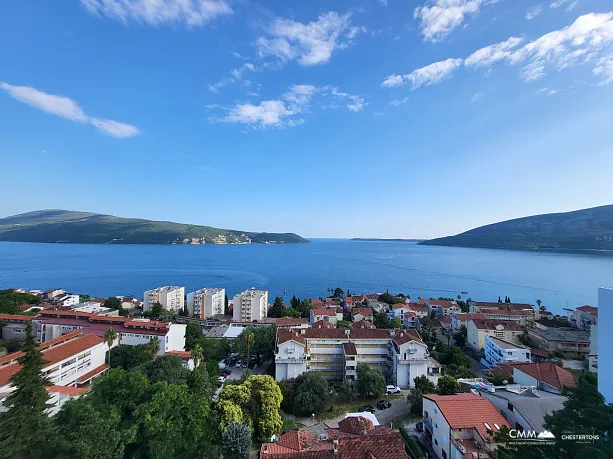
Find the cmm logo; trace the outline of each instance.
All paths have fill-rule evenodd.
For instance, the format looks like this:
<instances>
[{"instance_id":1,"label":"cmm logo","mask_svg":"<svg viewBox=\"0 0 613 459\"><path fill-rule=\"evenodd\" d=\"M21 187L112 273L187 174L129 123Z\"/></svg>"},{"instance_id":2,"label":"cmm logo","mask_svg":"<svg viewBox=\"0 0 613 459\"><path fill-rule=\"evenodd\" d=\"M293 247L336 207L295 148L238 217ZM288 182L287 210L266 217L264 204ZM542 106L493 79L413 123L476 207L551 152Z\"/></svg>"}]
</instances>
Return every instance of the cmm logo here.
<instances>
[{"instance_id":1,"label":"cmm logo","mask_svg":"<svg viewBox=\"0 0 613 459\"><path fill-rule=\"evenodd\" d=\"M550 432L546 430L540 433L533 430L523 430L511 429L509 432L509 437L513 439L526 440L551 440L555 439L555 435Z\"/></svg>"}]
</instances>

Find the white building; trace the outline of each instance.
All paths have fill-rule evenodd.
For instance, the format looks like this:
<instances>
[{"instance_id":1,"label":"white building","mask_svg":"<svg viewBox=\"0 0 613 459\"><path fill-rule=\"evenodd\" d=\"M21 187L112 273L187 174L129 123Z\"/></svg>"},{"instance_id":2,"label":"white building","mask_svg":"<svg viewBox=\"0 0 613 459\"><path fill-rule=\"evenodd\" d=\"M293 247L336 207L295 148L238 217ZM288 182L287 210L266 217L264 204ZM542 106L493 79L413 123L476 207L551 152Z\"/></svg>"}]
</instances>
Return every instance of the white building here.
<instances>
[{"instance_id":1,"label":"white building","mask_svg":"<svg viewBox=\"0 0 613 459\"><path fill-rule=\"evenodd\" d=\"M490 365L494 366L503 363L513 362L530 363L531 361L531 350L525 346L516 344L491 336L485 335L485 359Z\"/></svg>"},{"instance_id":2,"label":"white building","mask_svg":"<svg viewBox=\"0 0 613 459\"><path fill-rule=\"evenodd\" d=\"M490 448L496 448L495 444L490 441L488 431L499 432L503 426L510 428L509 424L502 415L490 401L477 395L464 393L453 395L433 395L429 394L423 396L423 420L424 439L434 451L438 459L463 459L469 457L475 457L488 458L492 457Z\"/></svg>"},{"instance_id":3,"label":"white building","mask_svg":"<svg viewBox=\"0 0 613 459\"><path fill-rule=\"evenodd\" d=\"M312 324L319 321L326 321L332 324L336 325L339 320L342 320L343 316L343 312L336 312L336 309L312 309L310 312L310 323Z\"/></svg>"},{"instance_id":4,"label":"white building","mask_svg":"<svg viewBox=\"0 0 613 459\"><path fill-rule=\"evenodd\" d=\"M278 329L275 356L276 380L292 379L306 371L316 371L331 380L342 380L355 381L357 377L357 363L364 363L381 370L393 384L406 388L414 386L414 378L427 374L429 359L428 349L415 331L367 328L362 322L358 322L350 329L339 329L332 327L311 328L304 330Z\"/></svg>"},{"instance_id":5,"label":"white building","mask_svg":"<svg viewBox=\"0 0 613 459\"><path fill-rule=\"evenodd\" d=\"M67 295L62 295L54 298L53 301L57 306L64 307L70 307L78 304L79 302L79 295L73 294L65 294Z\"/></svg>"},{"instance_id":6,"label":"white building","mask_svg":"<svg viewBox=\"0 0 613 459\"><path fill-rule=\"evenodd\" d=\"M189 315L193 317L203 318L210 318L216 315L220 315L224 314L225 304L225 289L221 288L204 288L187 294L187 310Z\"/></svg>"},{"instance_id":7,"label":"white building","mask_svg":"<svg viewBox=\"0 0 613 459\"><path fill-rule=\"evenodd\" d=\"M104 338L78 330L40 344L38 348L42 353L42 357L46 361L41 369L43 374L51 381L54 386L64 386L79 387L88 386L91 380L106 371L109 367L105 363L105 356L108 348ZM16 352L0 358L0 398L2 402L12 392L13 388L10 378L21 369L21 364L17 361L19 357L24 356L23 352Z\"/></svg>"},{"instance_id":8,"label":"white building","mask_svg":"<svg viewBox=\"0 0 613 459\"><path fill-rule=\"evenodd\" d=\"M161 304L164 309L178 311L184 309L184 301L185 291L184 287L174 286L163 286L165 287L160 287L150 290L144 292L143 303L143 311L147 311L151 309L156 302Z\"/></svg>"},{"instance_id":9,"label":"white building","mask_svg":"<svg viewBox=\"0 0 613 459\"><path fill-rule=\"evenodd\" d=\"M43 310L33 321L33 327L37 342L43 343L79 329L103 338L109 328L113 328L116 332L118 337L116 343L122 345L131 345L146 344L155 339L159 340L160 348L158 355L163 355L169 351L182 351L185 347L185 339L186 325L176 323L151 321L147 319L134 319L126 317L100 315L73 311Z\"/></svg>"},{"instance_id":10,"label":"white building","mask_svg":"<svg viewBox=\"0 0 613 459\"><path fill-rule=\"evenodd\" d=\"M258 321L267 317L268 305L268 291L262 290L250 289L234 296L233 301L233 321L246 322Z\"/></svg>"},{"instance_id":11,"label":"white building","mask_svg":"<svg viewBox=\"0 0 613 459\"><path fill-rule=\"evenodd\" d=\"M96 313L108 313L114 310L110 309L112 308L103 307L101 303L89 301L90 302L85 302L76 304L75 306L70 309L77 312Z\"/></svg>"}]
</instances>

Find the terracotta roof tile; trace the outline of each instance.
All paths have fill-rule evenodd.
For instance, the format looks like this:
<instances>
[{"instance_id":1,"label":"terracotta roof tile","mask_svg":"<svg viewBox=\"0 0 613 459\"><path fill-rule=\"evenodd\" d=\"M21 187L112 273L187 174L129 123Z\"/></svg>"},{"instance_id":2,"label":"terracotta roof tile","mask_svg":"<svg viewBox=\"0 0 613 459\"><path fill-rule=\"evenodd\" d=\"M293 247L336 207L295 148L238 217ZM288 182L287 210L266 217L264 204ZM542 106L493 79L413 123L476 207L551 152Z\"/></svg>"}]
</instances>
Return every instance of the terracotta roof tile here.
<instances>
[{"instance_id":1,"label":"terracotta roof tile","mask_svg":"<svg viewBox=\"0 0 613 459\"><path fill-rule=\"evenodd\" d=\"M336 339L347 338L347 331L349 331L345 329L331 328L308 328L304 336L308 339L309 338Z\"/></svg>"},{"instance_id":2,"label":"terracotta roof tile","mask_svg":"<svg viewBox=\"0 0 613 459\"><path fill-rule=\"evenodd\" d=\"M320 299L316 298L317 299L311 299L311 303L315 309L316 308L322 307L324 306L324 302Z\"/></svg>"},{"instance_id":3,"label":"terracotta roof tile","mask_svg":"<svg viewBox=\"0 0 613 459\"><path fill-rule=\"evenodd\" d=\"M408 304L402 303L399 303L392 305L392 308L395 309L404 309L402 308L410 309L410 305Z\"/></svg>"},{"instance_id":4,"label":"terracotta roof tile","mask_svg":"<svg viewBox=\"0 0 613 459\"><path fill-rule=\"evenodd\" d=\"M353 308L351 312L352 316L357 315L355 314L360 314L366 317L371 317L373 316L373 312L372 308Z\"/></svg>"},{"instance_id":5,"label":"terracotta roof tile","mask_svg":"<svg viewBox=\"0 0 613 459\"><path fill-rule=\"evenodd\" d=\"M448 308L452 306L458 306L456 302L454 301L442 300L430 299L426 302L432 306L442 307L444 308Z\"/></svg>"},{"instance_id":6,"label":"terracotta roof tile","mask_svg":"<svg viewBox=\"0 0 613 459\"><path fill-rule=\"evenodd\" d=\"M546 383L560 390L565 387L577 387L577 382L574 375L566 369L552 363L518 363L516 364L511 364L512 367L538 380Z\"/></svg>"},{"instance_id":7,"label":"terracotta roof tile","mask_svg":"<svg viewBox=\"0 0 613 459\"><path fill-rule=\"evenodd\" d=\"M484 320L485 318L485 314L481 313L456 313L454 315L457 320L463 321L467 321L477 319Z\"/></svg>"},{"instance_id":8,"label":"terracotta roof tile","mask_svg":"<svg viewBox=\"0 0 613 459\"><path fill-rule=\"evenodd\" d=\"M8 314L0 314L0 321L4 320L7 321L16 322L14 321L21 322L26 322L31 321L33 320L35 316L28 315Z\"/></svg>"},{"instance_id":9,"label":"terracotta roof tile","mask_svg":"<svg viewBox=\"0 0 613 459\"><path fill-rule=\"evenodd\" d=\"M515 321L507 320L487 320L473 319L472 321L477 329L488 330L495 330L497 326L502 326L504 330L515 331L522 331L522 328Z\"/></svg>"},{"instance_id":10,"label":"terracotta roof tile","mask_svg":"<svg viewBox=\"0 0 613 459\"><path fill-rule=\"evenodd\" d=\"M174 355L182 359L188 359L188 360L192 358L191 352L187 351L173 350L175 351L167 351L166 350L165 355Z\"/></svg>"},{"instance_id":11,"label":"terracotta roof tile","mask_svg":"<svg viewBox=\"0 0 613 459\"><path fill-rule=\"evenodd\" d=\"M376 329L376 326L369 321L362 320L364 321L359 321L354 323L351 325L351 329Z\"/></svg>"},{"instance_id":12,"label":"terracotta roof tile","mask_svg":"<svg viewBox=\"0 0 613 459\"><path fill-rule=\"evenodd\" d=\"M577 308L576 309L589 314L593 316L598 317L598 308L589 305L585 305Z\"/></svg>"},{"instance_id":13,"label":"terracotta roof tile","mask_svg":"<svg viewBox=\"0 0 613 459\"><path fill-rule=\"evenodd\" d=\"M47 386L46 389L49 393L58 393L73 396L80 395L89 391L89 388L81 388L69 386L60 386L55 385L51 386Z\"/></svg>"},{"instance_id":14,"label":"terracotta roof tile","mask_svg":"<svg viewBox=\"0 0 613 459\"><path fill-rule=\"evenodd\" d=\"M277 344L279 344L290 341L294 341L304 345L306 343L305 338L301 335L290 329L277 329Z\"/></svg>"},{"instance_id":15,"label":"terracotta roof tile","mask_svg":"<svg viewBox=\"0 0 613 459\"><path fill-rule=\"evenodd\" d=\"M428 394L423 397L435 402L448 423L452 429L474 428L478 431L482 438L488 439L486 423L490 426L490 430L497 431L494 425L511 427L505 419L488 399L472 394L440 395L434 395Z\"/></svg>"},{"instance_id":16,"label":"terracotta roof tile","mask_svg":"<svg viewBox=\"0 0 613 459\"><path fill-rule=\"evenodd\" d=\"M317 321L312 324L311 325L312 328L325 328L329 329L332 328L336 328L335 325L328 321L324 320L321 320Z\"/></svg>"},{"instance_id":17,"label":"terracotta roof tile","mask_svg":"<svg viewBox=\"0 0 613 459\"><path fill-rule=\"evenodd\" d=\"M300 325L307 324L308 320L302 318L298 318L284 317L285 318L281 318L277 319L276 324L279 327L283 326Z\"/></svg>"},{"instance_id":18,"label":"terracotta roof tile","mask_svg":"<svg viewBox=\"0 0 613 459\"><path fill-rule=\"evenodd\" d=\"M105 364L102 364L85 374L78 378L77 381L78 384L82 384L87 382L97 376L103 373L109 369L109 365Z\"/></svg>"},{"instance_id":19,"label":"terracotta roof tile","mask_svg":"<svg viewBox=\"0 0 613 459\"><path fill-rule=\"evenodd\" d=\"M357 351L356 347L354 343L349 342L347 343L343 343L343 346L345 355L357 356Z\"/></svg>"},{"instance_id":20,"label":"terracotta roof tile","mask_svg":"<svg viewBox=\"0 0 613 459\"><path fill-rule=\"evenodd\" d=\"M409 304L407 305L410 310L418 312L428 312L428 310L426 306L424 306L417 304Z\"/></svg>"},{"instance_id":21,"label":"terracotta roof tile","mask_svg":"<svg viewBox=\"0 0 613 459\"><path fill-rule=\"evenodd\" d=\"M374 429L374 425L371 420L360 416L355 417L348 417L342 420L338 423L338 427L340 431L354 434L359 435L364 435L368 432Z\"/></svg>"},{"instance_id":22,"label":"terracotta roof tile","mask_svg":"<svg viewBox=\"0 0 613 459\"><path fill-rule=\"evenodd\" d=\"M336 316L336 312L335 309L313 309L312 312L314 316L320 315L325 316Z\"/></svg>"},{"instance_id":23,"label":"terracotta roof tile","mask_svg":"<svg viewBox=\"0 0 613 459\"><path fill-rule=\"evenodd\" d=\"M408 342L415 341L423 343L417 332L406 330L400 330L394 338L394 342L399 346Z\"/></svg>"}]
</instances>

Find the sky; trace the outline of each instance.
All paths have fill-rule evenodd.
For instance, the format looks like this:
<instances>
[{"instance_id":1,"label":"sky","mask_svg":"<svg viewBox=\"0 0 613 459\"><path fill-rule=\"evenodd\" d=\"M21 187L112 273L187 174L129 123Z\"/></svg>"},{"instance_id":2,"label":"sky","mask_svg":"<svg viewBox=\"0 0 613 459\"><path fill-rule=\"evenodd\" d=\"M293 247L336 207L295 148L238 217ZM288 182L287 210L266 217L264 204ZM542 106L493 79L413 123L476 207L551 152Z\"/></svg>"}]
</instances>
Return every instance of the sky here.
<instances>
[{"instance_id":1,"label":"sky","mask_svg":"<svg viewBox=\"0 0 613 459\"><path fill-rule=\"evenodd\" d=\"M603 0L360 0L356 1L144 0L65 0L59 3L24 0L0 5L0 217L51 207L254 231L295 232L306 237L344 237L427 238L455 234L481 225L534 214L565 211L613 203L613 4Z\"/></svg>"}]
</instances>

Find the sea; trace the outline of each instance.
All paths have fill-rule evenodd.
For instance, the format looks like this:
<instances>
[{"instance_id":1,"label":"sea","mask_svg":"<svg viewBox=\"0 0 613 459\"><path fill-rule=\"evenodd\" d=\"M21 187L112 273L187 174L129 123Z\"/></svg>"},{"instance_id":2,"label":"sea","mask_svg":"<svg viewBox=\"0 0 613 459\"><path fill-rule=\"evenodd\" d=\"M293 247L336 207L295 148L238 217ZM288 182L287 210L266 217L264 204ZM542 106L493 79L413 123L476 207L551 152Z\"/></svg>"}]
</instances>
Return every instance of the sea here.
<instances>
[{"instance_id":1,"label":"sea","mask_svg":"<svg viewBox=\"0 0 613 459\"><path fill-rule=\"evenodd\" d=\"M336 286L353 293L402 293L413 298L471 298L476 301L495 301L508 295L513 302L535 303L539 298L552 312L563 314L565 309L587 304L597 305L597 288L613 286L613 254L608 252L572 253L537 252L427 246L421 246L414 242L390 241L360 241L341 239L312 239L309 244L249 245L94 245L0 242L0 288L14 288L39 289L62 288L69 292L101 297L116 295L142 297L145 290L164 285L185 286L187 292L206 287L224 287L229 297L251 287L269 290L269 297L283 296L288 303L293 294L300 298L326 297Z\"/></svg>"}]
</instances>

